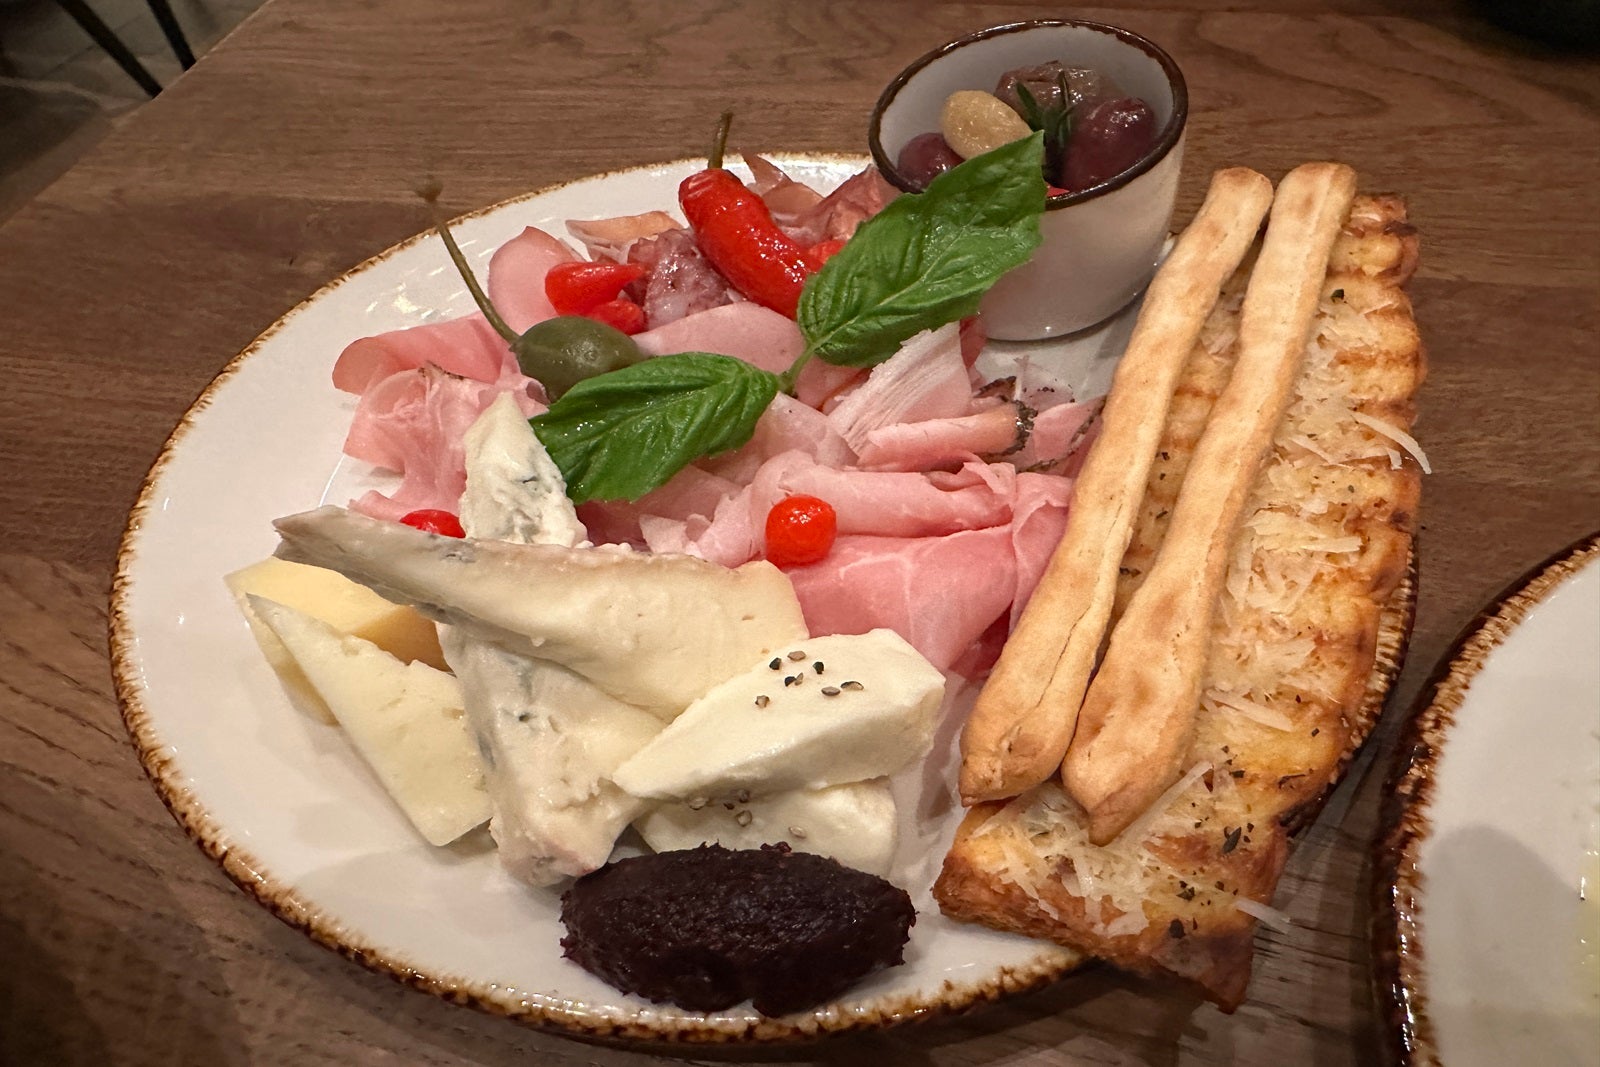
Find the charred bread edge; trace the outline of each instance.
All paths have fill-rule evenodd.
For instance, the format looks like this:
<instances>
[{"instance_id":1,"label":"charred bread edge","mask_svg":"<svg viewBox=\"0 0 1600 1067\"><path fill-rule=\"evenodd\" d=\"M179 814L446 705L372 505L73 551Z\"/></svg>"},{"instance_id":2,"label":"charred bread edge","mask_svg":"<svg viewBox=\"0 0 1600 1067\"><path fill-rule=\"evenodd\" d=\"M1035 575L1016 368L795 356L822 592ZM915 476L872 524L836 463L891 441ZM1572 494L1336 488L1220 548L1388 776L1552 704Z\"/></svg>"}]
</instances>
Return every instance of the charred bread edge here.
<instances>
[{"instance_id":1,"label":"charred bread edge","mask_svg":"<svg viewBox=\"0 0 1600 1067\"><path fill-rule=\"evenodd\" d=\"M1593 533L1557 552L1515 579L1465 626L1433 670L1409 712L1386 780L1378 828L1371 846L1370 937L1373 988L1382 1029L1381 1042L1388 1061L1409 1066L1440 1063L1420 968L1426 950L1420 938L1422 876L1417 865L1418 849L1430 830L1428 808L1433 796L1433 774L1455 714L1472 683L1494 649L1525 616L1564 581L1600 555L1600 532Z\"/></svg>"}]
</instances>

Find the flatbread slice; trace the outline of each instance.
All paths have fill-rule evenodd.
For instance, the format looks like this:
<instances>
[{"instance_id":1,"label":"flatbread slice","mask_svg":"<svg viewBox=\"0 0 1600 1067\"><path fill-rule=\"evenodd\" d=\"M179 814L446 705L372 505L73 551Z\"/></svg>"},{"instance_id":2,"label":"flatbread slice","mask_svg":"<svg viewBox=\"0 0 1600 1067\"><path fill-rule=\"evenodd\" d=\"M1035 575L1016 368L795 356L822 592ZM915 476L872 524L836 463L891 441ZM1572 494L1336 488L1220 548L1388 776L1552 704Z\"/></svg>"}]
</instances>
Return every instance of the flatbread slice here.
<instances>
[{"instance_id":1,"label":"flatbread slice","mask_svg":"<svg viewBox=\"0 0 1600 1067\"><path fill-rule=\"evenodd\" d=\"M1416 268L1418 240L1399 197L1358 196L1332 253L1302 371L1235 538L1210 643L1200 706L1179 786L1150 816L1104 847L1090 843L1085 812L1053 781L1009 802L975 806L959 829L934 891L946 915L1053 941L1138 973L1171 975L1194 984L1226 1010L1241 1003L1248 985L1255 923L1272 899L1294 829L1311 819L1376 720L1400 656L1413 591L1405 580L1422 476L1397 436L1412 426L1426 362L1403 285ZM1247 266L1228 283L1182 370L1118 580L1117 608L1129 602L1157 557L1196 443L1233 368Z\"/></svg>"}]
</instances>

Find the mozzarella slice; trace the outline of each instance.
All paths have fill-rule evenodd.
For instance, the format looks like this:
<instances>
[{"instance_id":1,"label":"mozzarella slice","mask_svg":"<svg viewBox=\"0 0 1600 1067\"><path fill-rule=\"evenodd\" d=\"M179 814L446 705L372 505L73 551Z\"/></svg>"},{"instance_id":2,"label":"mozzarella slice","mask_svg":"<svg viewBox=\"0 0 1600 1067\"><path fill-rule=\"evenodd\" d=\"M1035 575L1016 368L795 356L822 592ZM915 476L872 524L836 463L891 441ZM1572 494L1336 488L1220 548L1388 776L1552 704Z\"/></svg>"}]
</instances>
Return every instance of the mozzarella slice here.
<instances>
[{"instance_id":1,"label":"mozzarella slice","mask_svg":"<svg viewBox=\"0 0 1600 1067\"><path fill-rule=\"evenodd\" d=\"M277 520L282 556L336 570L396 602L408 603L439 621L457 625L512 652L554 661L584 676L620 700L672 714L770 651L803 638L807 632L790 581L764 560L731 570L690 556L641 554L619 549L532 545L442 537L329 506Z\"/></svg>"},{"instance_id":2,"label":"mozzarella slice","mask_svg":"<svg viewBox=\"0 0 1600 1067\"><path fill-rule=\"evenodd\" d=\"M419 662L407 664L364 639L345 634L304 613L254 595L250 607L275 634L387 790L422 836L434 845L445 845L487 820L491 812L483 768L466 724L460 687L452 676Z\"/></svg>"},{"instance_id":3,"label":"mozzarella slice","mask_svg":"<svg viewBox=\"0 0 1600 1067\"><path fill-rule=\"evenodd\" d=\"M775 655L710 690L616 772L616 785L637 796L658 799L691 799L731 794L743 789L758 794L842 784L886 775L927 754L944 688L944 676L893 630L879 629L864 635L825 636L779 649Z\"/></svg>"},{"instance_id":4,"label":"mozzarella slice","mask_svg":"<svg viewBox=\"0 0 1600 1067\"><path fill-rule=\"evenodd\" d=\"M883 876L889 871L897 843L896 806L886 777L816 790L792 790L740 802L735 798L693 802L669 801L656 808L634 823L648 845L657 852L694 848L704 843L716 843L730 849L753 849L765 844L787 843L793 850L828 856L849 867Z\"/></svg>"}]
</instances>

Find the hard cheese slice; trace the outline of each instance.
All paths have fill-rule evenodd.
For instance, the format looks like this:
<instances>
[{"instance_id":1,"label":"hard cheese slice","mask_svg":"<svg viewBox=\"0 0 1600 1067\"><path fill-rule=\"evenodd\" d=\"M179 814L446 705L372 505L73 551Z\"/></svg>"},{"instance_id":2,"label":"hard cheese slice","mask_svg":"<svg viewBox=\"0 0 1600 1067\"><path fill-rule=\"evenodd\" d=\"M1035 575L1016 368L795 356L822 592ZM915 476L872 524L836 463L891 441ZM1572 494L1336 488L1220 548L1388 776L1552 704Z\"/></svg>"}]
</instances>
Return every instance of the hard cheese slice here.
<instances>
[{"instance_id":1,"label":"hard cheese slice","mask_svg":"<svg viewBox=\"0 0 1600 1067\"><path fill-rule=\"evenodd\" d=\"M454 677L420 662L406 664L369 641L341 633L319 619L254 595L249 603L263 623L270 627L385 787L423 837L436 846L446 844L486 821L492 814L481 763L465 723L461 690Z\"/></svg>"},{"instance_id":2,"label":"hard cheese slice","mask_svg":"<svg viewBox=\"0 0 1600 1067\"><path fill-rule=\"evenodd\" d=\"M927 753L944 688L944 676L893 630L879 629L864 635L830 635L781 648L769 659L711 689L615 773L615 784L633 795L658 799L689 799L720 796L746 790L762 795L795 788L818 788L887 775Z\"/></svg>"},{"instance_id":3,"label":"hard cheese slice","mask_svg":"<svg viewBox=\"0 0 1600 1067\"><path fill-rule=\"evenodd\" d=\"M250 607L248 596L255 595L311 615L338 630L371 642L404 661L420 661L441 670L446 668L435 625L412 608L392 603L334 571L270 557L226 576L225 581L238 602L263 653L298 707L331 724L335 719L271 628L263 624Z\"/></svg>"}]
</instances>

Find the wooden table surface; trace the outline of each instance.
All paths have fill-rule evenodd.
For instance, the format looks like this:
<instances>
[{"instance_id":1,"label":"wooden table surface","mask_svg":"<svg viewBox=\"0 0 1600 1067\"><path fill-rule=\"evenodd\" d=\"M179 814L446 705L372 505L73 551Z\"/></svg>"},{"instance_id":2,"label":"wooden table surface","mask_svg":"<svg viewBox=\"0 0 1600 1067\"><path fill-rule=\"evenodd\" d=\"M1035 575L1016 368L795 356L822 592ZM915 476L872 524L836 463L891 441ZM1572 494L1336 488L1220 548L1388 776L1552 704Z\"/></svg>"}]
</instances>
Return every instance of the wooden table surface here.
<instances>
[{"instance_id":1,"label":"wooden table surface","mask_svg":"<svg viewBox=\"0 0 1600 1067\"><path fill-rule=\"evenodd\" d=\"M325 280L422 226L411 189L423 174L446 178L448 207L467 210L531 188L634 163L699 155L710 117L730 103L741 111L745 142L783 150L862 150L867 112L882 84L913 56L958 33L1040 12L1034 5L675 0L672 4L274 0L0 230L0 455L5 459L0 570L0 1061L8 1064L462 1063L641 1064L656 1056L577 1043L429 998L323 950L254 904L184 837L147 783L118 718L106 657L106 601L123 519L149 463L184 408L234 353ZM1243 163L1276 176L1306 158L1337 157L1358 167L1364 189L1403 191L1423 236L1423 265L1411 288L1432 364L1418 431L1435 467L1424 488L1420 602L1410 660L1383 728L1292 860L1278 896L1295 929L1261 934L1250 1002L1234 1016L1102 971L957 1019L772 1055L833 1064L1370 1063L1378 1050L1367 968L1366 852L1397 723L1454 635L1506 582L1600 523L1600 167L1600 65L1504 36L1454 3L1369 0L1142 0L1072 13L1119 22L1163 42L1187 73L1192 104L1180 218L1188 216L1212 168Z\"/></svg>"}]
</instances>

